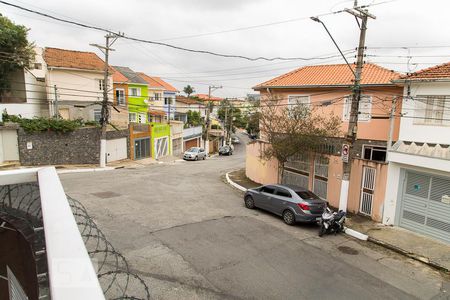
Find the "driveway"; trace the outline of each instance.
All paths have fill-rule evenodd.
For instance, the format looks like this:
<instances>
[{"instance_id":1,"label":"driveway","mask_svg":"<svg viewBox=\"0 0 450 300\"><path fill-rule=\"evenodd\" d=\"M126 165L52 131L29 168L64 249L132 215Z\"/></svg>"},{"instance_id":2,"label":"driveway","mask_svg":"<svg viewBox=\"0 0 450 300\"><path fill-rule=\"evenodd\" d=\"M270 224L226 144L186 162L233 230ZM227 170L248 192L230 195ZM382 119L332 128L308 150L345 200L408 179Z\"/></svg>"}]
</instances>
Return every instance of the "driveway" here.
<instances>
[{"instance_id":1,"label":"driveway","mask_svg":"<svg viewBox=\"0 0 450 300\"><path fill-rule=\"evenodd\" d=\"M213 157L203 161L167 163L139 168L90 173L68 174L60 175L67 194L83 203L112 244L127 258L133 271L141 276L149 286L153 299L358 299L430 299L435 296L443 297L447 295L440 291L446 284L440 274L419 263L404 258L389 251L354 240L342 235L317 238L317 226L310 225L285 226L279 218L258 210L248 210L243 205L242 194L225 183L223 177L227 171L242 168L245 163L245 144L236 145L234 155L227 157Z\"/></svg>"}]
</instances>

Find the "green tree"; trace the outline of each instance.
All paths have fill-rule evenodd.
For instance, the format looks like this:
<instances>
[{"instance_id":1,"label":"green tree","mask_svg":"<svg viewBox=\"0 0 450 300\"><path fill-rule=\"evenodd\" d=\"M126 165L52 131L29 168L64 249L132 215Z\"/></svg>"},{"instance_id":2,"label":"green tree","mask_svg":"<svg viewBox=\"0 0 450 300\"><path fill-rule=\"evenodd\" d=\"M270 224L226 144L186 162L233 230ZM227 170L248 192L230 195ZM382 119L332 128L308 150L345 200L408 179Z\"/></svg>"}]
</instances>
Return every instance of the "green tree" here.
<instances>
[{"instance_id":1,"label":"green tree","mask_svg":"<svg viewBox=\"0 0 450 300\"><path fill-rule=\"evenodd\" d=\"M189 85L188 84L185 88L184 86L183 92L187 95L188 99L192 93L193 94L195 91L195 89Z\"/></svg>"},{"instance_id":2,"label":"green tree","mask_svg":"<svg viewBox=\"0 0 450 300\"><path fill-rule=\"evenodd\" d=\"M22 25L17 25L5 17L0 14L0 52L2 59L0 62L0 88L2 91L10 89L9 77L12 72L29 67L34 60L35 53L34 50L34 44L29 42L27 37L28 29Z\"/></svg>"},{"instance_id":3,"label":"green tree","mask_svg":"<svg viewBox=\"0 0 450 300\"><path fill-rule=\"evenodd\" d=\"M193 126L193 127L202 125L202 121L200 113L197 111L193 111L189 110L187 113L187 125L189 126Z\"/></svg>"}]
</instances>

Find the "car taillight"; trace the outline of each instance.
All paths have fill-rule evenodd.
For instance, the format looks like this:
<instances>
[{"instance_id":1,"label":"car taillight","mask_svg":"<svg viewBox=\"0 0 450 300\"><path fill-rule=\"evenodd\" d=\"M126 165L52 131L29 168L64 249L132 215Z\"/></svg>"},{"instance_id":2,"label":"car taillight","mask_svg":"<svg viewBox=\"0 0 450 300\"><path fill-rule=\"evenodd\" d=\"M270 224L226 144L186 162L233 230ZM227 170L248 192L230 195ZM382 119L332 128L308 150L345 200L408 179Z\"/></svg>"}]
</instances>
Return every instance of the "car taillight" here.
<instances>
[{"instance_id":1,"label":"car taillight","mask_svg":"<svg viewBox=\"0 0 450 300\"><path fill-rule=\"evenodd\" d=\"M303 203L298 203L297 205L303 210L310 210L310 208L307 204Z\"/></svg>"}]
</instances>

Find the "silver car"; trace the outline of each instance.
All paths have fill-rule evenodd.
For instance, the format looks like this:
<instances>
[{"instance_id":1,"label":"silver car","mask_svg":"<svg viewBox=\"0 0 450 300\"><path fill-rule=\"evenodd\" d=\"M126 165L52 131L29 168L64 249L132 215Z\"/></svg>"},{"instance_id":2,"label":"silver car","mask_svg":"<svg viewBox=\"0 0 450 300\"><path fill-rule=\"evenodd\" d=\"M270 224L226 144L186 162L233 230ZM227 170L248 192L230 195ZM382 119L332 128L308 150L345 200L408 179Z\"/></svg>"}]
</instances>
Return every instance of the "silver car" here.
<instances>
[{"instance_id":1,"label":"silver car","mask_svg":"<svg viewBox=\"0 0 450 300\"><path fill-rule=\"evenodd\" d=\"M198 160L202 159L205 160L207 155L204 149L199 147L192 147L186 151L185 152L183 156L183 159L186 160Z\"/></svg>"},{"instance_id":2,"label":"silver car","mask_svg":"<svg viewBox=\"0 0 450 300\"><path fill-rule=\"evenodd\" d=\"M294 185L266 185L260 187L247 190L244 197L245 206L250 209L257 207L268 211L283 217L284 222L289 225L293 225L297 222L316 222L320 220L322 214L326 207L327 202L308 190Z\"/></svg>"}]
</instances>

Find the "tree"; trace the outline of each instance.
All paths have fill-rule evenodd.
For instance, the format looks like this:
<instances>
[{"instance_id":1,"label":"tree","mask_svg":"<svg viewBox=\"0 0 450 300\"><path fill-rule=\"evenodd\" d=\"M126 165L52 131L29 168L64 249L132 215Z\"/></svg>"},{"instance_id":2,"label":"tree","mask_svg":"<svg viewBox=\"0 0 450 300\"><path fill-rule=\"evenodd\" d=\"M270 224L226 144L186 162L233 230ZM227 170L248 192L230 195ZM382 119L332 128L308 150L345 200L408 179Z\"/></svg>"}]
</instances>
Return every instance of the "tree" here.
<instances>
[{"instance_id":1,"label":"tree","mask_svg":"<svg viewBox=\"0 0 450 300\"><path fill-rule=\"evenodd\" d=\"M187 125L193 127L202 125L202 121L200 113L197 111L193 111L189 110L187 113Z\"/></svg>"},{"instance_id":2,"label":"tree","mask_svg":"<svg viewBox=\"0 0 450 300\"><path fill-rule=\"evenodd\" d=\"M189 85L188 84L185 88L184 86L183 92L187 95L188 99L192 93L193 94L195 91L195 89Z\"/></svg>"},{"instance_id":3,"label":"tree","mask_svg":"<svg viewBox=\"0 0 450 300\"><path fill-rule=\"evenodd\" d=\"M324 114L319 112L317 106L300 104L293 106L287 106L279 99L273 96L265 101L261 101L259 112L259 121L261 138L269 142L270 146L266 147L262 151L261 155L264 159L269 160L273 158L277 159L280 167L279 172L279 178L282 174L284 169L284 164L292 157L300 153L318 152L325 139L331 137L336 137L340 135L341 118L332 114Z\"/></svg>"},{"instance_id":4,"label":"tree","mask_svg":"<svg viewBox=\"0 0 450 300\"><path fill-rule=\"evenodd\" d=\"M0 52L2 59L0 62L0 87L1 91L9 90L10 86L9 77L12 72L25 68L29 68L34 59L35 54L34 49L34 44L29 42L27 38L28 30L27 28L21 25L17 25L5 17L0 14Z\"/></svg>"}]
</instances>

